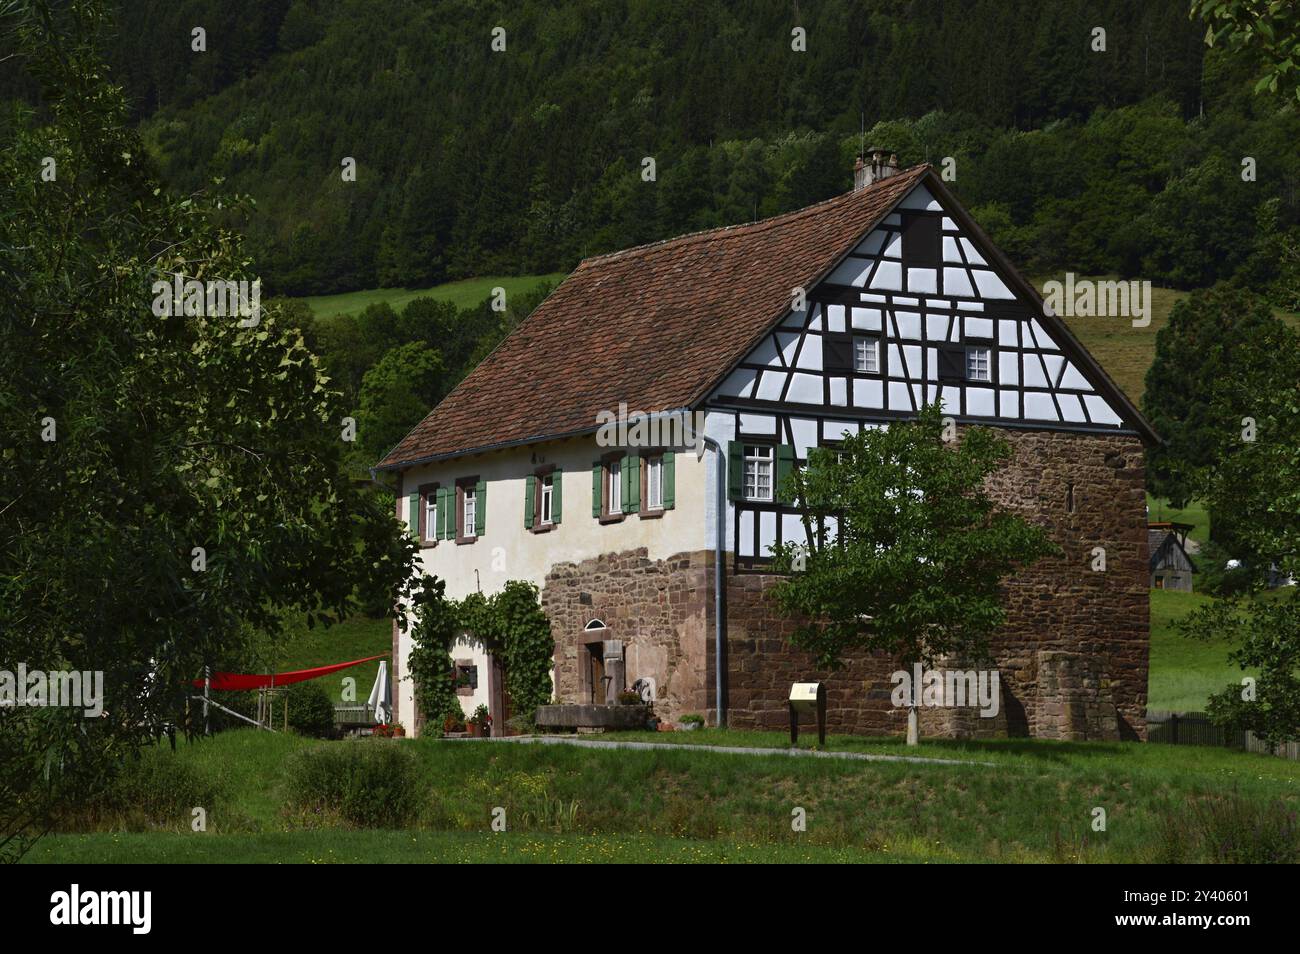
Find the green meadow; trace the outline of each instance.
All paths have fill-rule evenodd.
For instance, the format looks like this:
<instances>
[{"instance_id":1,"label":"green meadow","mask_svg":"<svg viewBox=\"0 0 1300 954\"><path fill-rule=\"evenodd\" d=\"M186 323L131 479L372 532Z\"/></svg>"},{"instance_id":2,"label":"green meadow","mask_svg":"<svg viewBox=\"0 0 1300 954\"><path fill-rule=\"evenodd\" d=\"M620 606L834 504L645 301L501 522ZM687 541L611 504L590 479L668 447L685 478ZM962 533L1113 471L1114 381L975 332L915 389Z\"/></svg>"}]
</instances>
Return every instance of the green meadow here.
<instances>
[{"instance_id":1,"label":"green meadow","mask_svg":"<svg viewBox=\"0 0 1300 954\"><path fill-rule=\"evenodd\" d=\"M918 753L944 762L863 761L715 751L715 745L782 745L782 734L710 729L657 737L682 744L655 750L613 750L494 741L374 740L319 742L249 729L147 753L126 799L65 821L61 832L38 841L27 862L444 861L575 862L592 861L753 861L1102 862L1296 860L1295 811L1300 802L1300 763L1222 749L1122 743L1070 743L1020 739L982 742L924 741ZM341 814L312 801L313 785L337 785L314 770L350 761L372 769L355 775ZM914 754L897 740L830 737L829 749L899 755ZM375 800L404 806L398 824L367 823L372 788ZM195 804L206 809L206 832L190 830ZM1098 808L1104 812L1105 830L1097 830Z\"/></svg>"}]
</instances>

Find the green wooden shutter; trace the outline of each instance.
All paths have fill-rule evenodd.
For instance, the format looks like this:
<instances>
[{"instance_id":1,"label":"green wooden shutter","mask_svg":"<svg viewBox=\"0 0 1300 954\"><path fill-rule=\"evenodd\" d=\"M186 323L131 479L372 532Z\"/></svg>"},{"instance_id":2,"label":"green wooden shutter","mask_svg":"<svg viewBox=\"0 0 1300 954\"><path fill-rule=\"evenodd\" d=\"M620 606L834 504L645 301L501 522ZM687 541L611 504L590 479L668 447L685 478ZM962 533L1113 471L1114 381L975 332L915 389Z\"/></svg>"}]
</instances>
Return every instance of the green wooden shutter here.
<instances>
[{"instance_id":1,"label":"green wooden shutter","mask_svg":"<svg viewBox=\"0 0 1300 954\"><path fill-rule=\"evenodd\" d=\"M599 462L594 462L592 466L592 517L599 518L602 514L602 489L603 465Z\"/></svg>"},{"instance_id":2,"label":"green wooden shutter","mask_svg":"<svg viewBox=\"0 0 1300 954\"><path fill-rule=\"evenodd\" d=\"M408 495L408 515L409 531L412 537L419 539L419 492Z\"/></svg>"},{"instance_id":3,"label":"green wooden shutter","mask_svg":"<svg viewBox=\"0 0 1300 954\"><path fill-rule=\"evenodd\" d=\"M639 511L640 469L640 459L636 454L628 453L622 458L622 509L624 513L633 513Z\"/></svg>"},{"instance_id":4,"label":"green wooden shutter","mask_svg":"<svg viewBox=\"0 0 1300 954\"><path fill-rule=\"evenodd\" d=\"M448 512L447 499L447 488L438 487L435 492L435 503L436 507L435 520L435 539L441 540L448 538L447 529Z\"/></svg>"},{"instance_id":5,"label":"green wooden shutter","mask_svg":"<svg viewBox=\"0 0 1300 954\"><path fill-rule=\"evenodd\" d=\"M781 444L776 449L776 463L775 476L776 482L773 495L774 499L786 503L792 502L783 488L786 479L792 472L794 468L794 449L792 445Z\"/></svg>"},{"instance_id":6,"label":"green wooden shutter","mask_svg":"<svg viewBox=\"0 0 1300 954\"><path fill-rule=\"evenodd\" d=\"M486 481L481 480L476 483L475 532L475 536L482 536L485 531L486 503Z\"/></svg>"},{"instance_id":7,"label":"green wooden shutter","mask_svg":"<svg viewBox=\"0 0 1300 954\"><path fill-rule=\"evenodd\" d=\"M728 499L732 501L738 501L742 499L743 477L743 443L736 441L728 441L727 466Z\"/></svg>"},{"instance_id":8,"label":"green wooden shutter","mask_svg":"<svg viewBox=\"0 0 1300 954\"><path fill-rule=\"evenodd\" d=\"M561 469L557 467L553 472L552 477L553 482L552 505L552 522L559 525L562 515L562 473Z\"/></svg>"},{"instance_id":9,"label":"green wooden shutter","mask_svg":"<svg viewBox=\"0 0 1300 954\"><path fill-rule=\"evenodd\" d=\"M665 451L662 456L661 489L662 505L665 510L674 508L675 500L675 456L673 451Z\"/></svg>"},{"instance_id":10,"label":"green wooden shutter","mask_svg":"<svg viewBox=\"0 0 1300 954\"><path fill-rule=\"evenodd\" d=\"M525 528L530 529L534 527L535 519L535 507L537 483L538 478L534 475L528 475L526 479L525 488L524 521Z\"/></svg>"}]
</instances>

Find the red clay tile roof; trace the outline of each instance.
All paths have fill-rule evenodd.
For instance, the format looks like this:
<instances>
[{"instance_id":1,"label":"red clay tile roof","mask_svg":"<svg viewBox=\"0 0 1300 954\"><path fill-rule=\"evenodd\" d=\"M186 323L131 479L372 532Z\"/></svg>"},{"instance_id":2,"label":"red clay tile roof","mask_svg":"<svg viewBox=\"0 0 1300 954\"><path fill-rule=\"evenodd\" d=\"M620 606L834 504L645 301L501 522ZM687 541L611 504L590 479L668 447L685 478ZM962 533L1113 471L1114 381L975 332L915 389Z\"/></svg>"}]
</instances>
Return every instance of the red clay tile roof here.
<instances>
[{"instance_id":1,"label":"red clay tile roof","mask_svg":"<svg viewBox=\"0 0 1300 954\"><path fill-rule=\"evenodd\" d=\"M385 457L378 468L393 469L418 462L596 430L599 411L616 411L621 401L632 411L651 413L693 406L787 312L795 286L811 289L931 168L921 165L805 209L749 224L701 232L584 260L555 291Z\"/></svg>"}]
</instances>

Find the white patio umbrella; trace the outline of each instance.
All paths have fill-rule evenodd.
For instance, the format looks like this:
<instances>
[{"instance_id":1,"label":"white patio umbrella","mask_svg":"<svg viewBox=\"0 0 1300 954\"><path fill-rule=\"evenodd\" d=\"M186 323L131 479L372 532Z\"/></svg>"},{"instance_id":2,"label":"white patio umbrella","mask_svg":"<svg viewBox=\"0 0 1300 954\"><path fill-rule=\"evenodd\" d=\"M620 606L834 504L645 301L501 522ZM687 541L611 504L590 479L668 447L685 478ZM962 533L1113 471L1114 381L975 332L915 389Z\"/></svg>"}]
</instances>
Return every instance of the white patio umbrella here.
<instances>
[{"instance_id":1,"label":"white patio umbrella","mask_svg":"<svg viewBox=\"0 0 1300 954\"><path fill-rule=\"evenodd\" d=\"M386 660L380 660L377 675L368 700L368 705L374 710L376 721L382 724L388 724L391 718L391 684Z\"/></svg>"}]
</instances>

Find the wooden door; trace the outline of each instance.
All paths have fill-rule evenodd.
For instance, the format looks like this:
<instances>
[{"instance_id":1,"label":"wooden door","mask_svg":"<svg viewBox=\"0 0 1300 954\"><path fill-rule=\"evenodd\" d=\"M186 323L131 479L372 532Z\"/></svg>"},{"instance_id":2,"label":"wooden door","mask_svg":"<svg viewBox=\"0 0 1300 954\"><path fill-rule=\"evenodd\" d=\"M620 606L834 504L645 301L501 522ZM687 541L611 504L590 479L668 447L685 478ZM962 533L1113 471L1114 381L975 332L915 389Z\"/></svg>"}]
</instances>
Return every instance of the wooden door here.
<instances>
[{"instance_id":1,"label":"wooden door","mask_svg":"<svg viewBox=\"0 0 1300 954\"><path fill-rule=\"evenodd\" d=\"M605 700L605 669L602 649L599 643L589 646L589 653L591 661L591 702L597 704L603 704Z\"/></svg>"},{"instance_id":2,"label":"wooden door","mask_svg":"<svg viewBox=\"0 0 1300 954\"><path fill-rule=\"evenodd\" d=\"M488 705L492 723L492 736L502 736L508 734L508 722L512 715L505 687L504 669L497 656L489 655L488 660L489 679L488 694Z\"/></svg>"}]
</instances>

